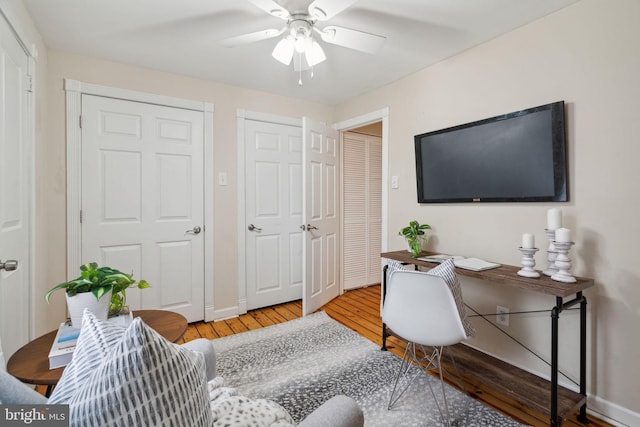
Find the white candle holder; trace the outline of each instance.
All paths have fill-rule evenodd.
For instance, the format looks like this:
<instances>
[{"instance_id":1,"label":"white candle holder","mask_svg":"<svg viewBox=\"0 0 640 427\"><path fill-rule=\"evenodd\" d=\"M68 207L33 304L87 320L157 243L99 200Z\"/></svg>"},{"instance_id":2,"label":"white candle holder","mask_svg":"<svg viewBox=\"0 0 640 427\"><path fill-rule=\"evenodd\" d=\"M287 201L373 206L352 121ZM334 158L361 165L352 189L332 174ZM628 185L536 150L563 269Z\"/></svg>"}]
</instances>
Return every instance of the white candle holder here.
<instances>
[{"instance_id":1,"label":"white candle holder","mask_svg":"<svg viewBox=\"0 0 640 427\"><path fill-rule=\"evenodd\" d=\"M539 273L532 268L535 266L535 261L534 257L535 253L540 249L537 248L528 248L518 247L522 254L522 262L523 268L517 272L517 274L524 277L535 278L541 277Z\"/></svg>"},{"instance_id":2,"label":"white candle holder","mask_svg":"<svg viewBox=\"0 0 640 427\"><path fill-rule=\"evenodd\" d=\"M551 277L559 271L555 265L555 261L557 256L556 248L554 244L555 238L555 229L545 229L545 232L548 238L549 242L549 246L547 250L547 256L548 266L543 272L543 274Z\"/></svg>"},{"instance_id":3,"label":"white candle holder","mask_svg":"<svg viewBox=\"0 0 640 427\"><path fill-rule=\"evenodd\" d=\"M568 256L569 251L574 242L559 242L555 241L553 242L557 252L557 256L555 261L555 265L558 270L556 273L551 276L552 280L558 281L566 283L573 283L577 280L569 272L571 265L571 261Z\"/></svg>"}]
</instances>

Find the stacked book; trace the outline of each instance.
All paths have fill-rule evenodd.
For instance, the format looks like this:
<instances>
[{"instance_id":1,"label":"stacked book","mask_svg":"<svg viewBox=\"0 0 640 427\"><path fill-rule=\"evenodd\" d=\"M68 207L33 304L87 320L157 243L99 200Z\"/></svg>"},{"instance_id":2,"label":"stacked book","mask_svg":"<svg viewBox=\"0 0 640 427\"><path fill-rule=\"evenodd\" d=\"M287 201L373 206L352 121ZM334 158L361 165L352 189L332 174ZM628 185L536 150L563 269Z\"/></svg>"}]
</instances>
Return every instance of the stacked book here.
<instances>
[{"instance_id":1,"label":"stacked book","mask_svg":"<svg viewBox=\"0 0 640 427\"><path fill-rule=\"evenodd\" d=\"M50 369L53 369L65 366L71 361L72 355L76 345L77 339L80 333L80 329L73 328L69 320L60 324L49 354L49 365Z\"/></svg>"},{"instance_id":2,"label":"stacked book","mask_svg":"<svg viewBox=\"0 0 640 427\"><path fill-rule=\"evenodd\" d=\"M72 327L69 319L67 321L60 324L48 356L50 369L60 368L66 366L71 360L80 333L80 329ZM130 324L133 318L132 312L112 317L108 319L111 322L126 327Z\"/></svg>"},{"instance_id":3,"label":"stacked book","mask_svg":"<svg viewBox=\"0 0 640 427\"><path fill-rule=\"evenodd\" d=\"M456 267L474 271L482 271L500 267L502 264L487 261L477 258L466 258L462 256L456 256L445 254L437 254L419 258L417 259L434 263L440 263L452 257Z\"/></svg>"}]
</instances>

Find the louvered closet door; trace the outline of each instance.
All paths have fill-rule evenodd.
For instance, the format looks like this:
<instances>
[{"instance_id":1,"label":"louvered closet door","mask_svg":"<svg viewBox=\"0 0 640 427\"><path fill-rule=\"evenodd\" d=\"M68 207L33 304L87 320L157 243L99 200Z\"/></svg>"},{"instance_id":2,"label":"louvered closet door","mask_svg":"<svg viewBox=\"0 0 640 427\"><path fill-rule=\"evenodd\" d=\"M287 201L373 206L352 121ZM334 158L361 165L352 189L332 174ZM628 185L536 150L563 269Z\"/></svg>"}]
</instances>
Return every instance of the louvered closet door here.
<instances>
[{"instance_id":1,"label":"louvered closet door","mask_svg":"<svg viewBox=\"0 0 640 427\"><path fill-rule=\"evenodd\" d=\"M344 289L352 289L380 282L381 221L382 180L381 171L382 149L381 138L372 136L348 132L343 137L343 191L344 197L343 210L343 261Z\"/></svg>"}]
</instances>

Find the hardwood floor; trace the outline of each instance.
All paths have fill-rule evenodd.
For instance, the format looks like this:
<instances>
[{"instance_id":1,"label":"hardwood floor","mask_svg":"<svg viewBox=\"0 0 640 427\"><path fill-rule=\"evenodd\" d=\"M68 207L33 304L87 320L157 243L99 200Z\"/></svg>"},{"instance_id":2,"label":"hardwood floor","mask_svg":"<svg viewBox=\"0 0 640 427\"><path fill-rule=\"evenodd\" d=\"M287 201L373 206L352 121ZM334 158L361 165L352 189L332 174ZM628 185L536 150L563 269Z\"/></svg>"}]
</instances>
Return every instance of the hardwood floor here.
<instances>
[{"instance_id":1,"label":"hardwood floor","mask_svg":"<svg viewBox=\"0 0 640 427\"><path fill-rule=\"evenodd\" d=\"M379 309L380 299L380 286L370 286L370 287L349 291L321 308L332 318L381 346L381 321ZM251 311L236 318L213 322L199 322L190 324L182 342L200 338L213 339L281 323L301 316L301 300ZM465 383L466 388L473 397L491 407L522 423L538 427L548 426L548 417L530 409L489 388L477 383ZM392 337L387 340L388 350L402 357L405 346L401 340ZM612 427L612 425L589 415L590 427ZM564 426L572 427L585 426L573 417L565 421Z\"/></svg>"}]
</instances>

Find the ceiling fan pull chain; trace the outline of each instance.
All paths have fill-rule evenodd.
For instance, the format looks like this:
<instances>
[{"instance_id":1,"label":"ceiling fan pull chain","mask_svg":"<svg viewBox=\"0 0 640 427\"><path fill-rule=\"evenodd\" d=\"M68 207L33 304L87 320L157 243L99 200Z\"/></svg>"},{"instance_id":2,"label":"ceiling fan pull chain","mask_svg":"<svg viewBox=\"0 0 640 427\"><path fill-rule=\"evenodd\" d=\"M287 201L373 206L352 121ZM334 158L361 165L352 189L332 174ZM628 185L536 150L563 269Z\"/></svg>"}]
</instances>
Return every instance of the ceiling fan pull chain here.
<instances>
[{"instance_id":1,"label":"ceiling fan pull chain","mask_svg":"<svg viewBox=\"0 0 640 427\"><path fill-rule=\"evenodd\" d=\"M303 85L302 78L302 67L300 67L299 72L299 78L298 85L301 86ZM302 58L302 54L300 53L299 52L300 60L300 62Z\"/></svg>"}]
</instances>

